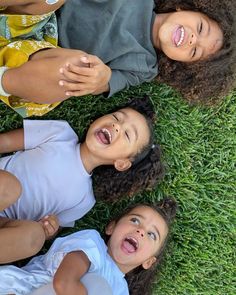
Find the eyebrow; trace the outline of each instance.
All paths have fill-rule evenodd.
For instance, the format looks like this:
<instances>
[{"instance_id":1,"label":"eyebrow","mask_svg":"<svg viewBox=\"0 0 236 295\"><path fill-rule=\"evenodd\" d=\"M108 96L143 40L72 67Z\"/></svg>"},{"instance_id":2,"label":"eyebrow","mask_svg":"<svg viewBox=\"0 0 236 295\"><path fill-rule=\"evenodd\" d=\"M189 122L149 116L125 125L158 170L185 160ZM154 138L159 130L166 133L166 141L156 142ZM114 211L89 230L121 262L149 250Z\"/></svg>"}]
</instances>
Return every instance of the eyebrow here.
<instances>
[{"instance_id":1,"label":"eyebrow","mask_svg":"<svg viewBox=\"0 0 236 295\"><path fill-rule=\"evenodd\" d=\"M147 219L143 216L139 214L135 213L132 213L129 215L133 216L137 216L142 219L144 220ZM154 225L153 226L159 237L159 240L161 240L161 236L159 231L157 227Z\"/></svg>"},{"instance_id":2,"label":"eyebrow","mask_svg":"<svg viewBox=\"0 0 236 295\"><path fill-rule=\"evenodd\" d=\"M135 141L139 140L138 139L138 134L136 126L133 124L131 124L133 131L134 129L135 137ZM122 113L127 119L128 116L124 111L120 110L118 111L116 111Z\"/></svg>"}]
</instances>

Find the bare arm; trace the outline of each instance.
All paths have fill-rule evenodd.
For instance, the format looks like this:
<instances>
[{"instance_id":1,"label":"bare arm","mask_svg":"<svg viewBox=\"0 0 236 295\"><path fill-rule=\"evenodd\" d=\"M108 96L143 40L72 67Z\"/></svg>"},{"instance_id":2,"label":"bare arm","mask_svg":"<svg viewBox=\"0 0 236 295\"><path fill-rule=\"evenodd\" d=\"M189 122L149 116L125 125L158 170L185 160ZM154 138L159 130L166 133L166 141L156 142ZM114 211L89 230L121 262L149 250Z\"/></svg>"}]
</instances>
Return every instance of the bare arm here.
<instances>
[{"instance_id":1,"label":"bare arm","mask_svg":"<svg viewBox=\"0 0 236 295\"><path fill-rule=\"evenodd\" d=\"M53 281L53 286L55 290L57 295L76 295L78 294L83 295L87 295L87 291L85 287L80 280L83 275L89 270L90 262L85 253L81 251L77 251L69 253L65 256L55 274Z\"/></svg>"},{"instance_id":2,"label":"bare arm","mask_svg":"<svg viewBox=\"0 0 236 295\"><path fill-rule=\"evenodd\" d=\"M18 67L8 69L4 74L2 78L2 83L3 87L6 92L32 102L43 103L51 103L65 100L69 98L66 94L66 90L70 90L68 88L59 86L59 82L64 76L60 73L60 69L69 62L75 60L79 61L81 57L87 53L77 50L56 48L54 49L43 50L34 54L29 61Z\"/></svg>"},{"instance_id":3,"label":"bare arm","mask_svg":"<svg viewBox=\"0 0 236 295\"><path fill-rule=\"evenodd\" d=\"M49 1L43 0L4 0L0 1L1 6L3 6L7 8L2 12L12 14L30 14L34 15L47 13L53 11L54 11L60 7L64 4L66 0L62 0L54 1L55 3ZM48 4L48 3L52 3L53 4Z\"/></svg>"},{"instance_id":4,"label":"bare arm","mask_svg":"<svg viewBox=\"0 0 236 295\"><path fill-rule=\"evenodd\" d=\"M8 132L2 133L0 135L0 153L8 153L17 151L25 149L24 148L24 132L23 128L19 129L16 129Z\"/></svg>"}]
</instances>

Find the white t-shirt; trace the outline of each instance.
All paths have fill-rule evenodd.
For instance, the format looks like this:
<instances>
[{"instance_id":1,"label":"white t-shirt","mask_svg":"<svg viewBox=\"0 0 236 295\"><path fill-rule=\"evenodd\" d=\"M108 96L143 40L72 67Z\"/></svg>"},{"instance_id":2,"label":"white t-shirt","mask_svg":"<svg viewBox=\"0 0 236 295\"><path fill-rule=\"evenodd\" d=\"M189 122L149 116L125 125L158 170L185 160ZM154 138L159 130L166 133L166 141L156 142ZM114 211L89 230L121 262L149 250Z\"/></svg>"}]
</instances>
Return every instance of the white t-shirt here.
<instances>
[{"instance_id":1,"label":"white t-shirt","mask_svg":"<svg viewBox=\"0 0 236 295\"><path fill-rule=\"evenodd\" d=\"M35 289L39 288L39 287L52 281L52 279L62 260L67 253L80 250L86 254L91 263L89 270L89 273L94 273L99 275L105 279L111 287L114 295L129 295L128 286L123 274L107 252L107 247L98 232L94 230L83 230L62 238L57 238L47 253L43 255L33 258L24 268L18 268L14 266L0 266L0 294L28 294Z\"/></svg>"},{"instance_id":2,"label":"white t-shirt","mask_svg":"<svg viewBox=\"0 0 236 295\"><path fill-rule=\"evenodd\" d=\"M0 216L5 216L15 219L23 219L38 220L49 214L55 214L59 218L60 226L73 226L75 221L87 213L93 206L95 202L92 186L91 175L88 174L83 165L80 155L80 146L78 143L78 138L76 134L66 121L40 120L24 120L24 138L25 150L17 152L9 156L0 158L0 169L6 170L14 174L21 182L23 189L22 193L17 202L2 212L0 212Z\"/></svg>"}]
</instances>

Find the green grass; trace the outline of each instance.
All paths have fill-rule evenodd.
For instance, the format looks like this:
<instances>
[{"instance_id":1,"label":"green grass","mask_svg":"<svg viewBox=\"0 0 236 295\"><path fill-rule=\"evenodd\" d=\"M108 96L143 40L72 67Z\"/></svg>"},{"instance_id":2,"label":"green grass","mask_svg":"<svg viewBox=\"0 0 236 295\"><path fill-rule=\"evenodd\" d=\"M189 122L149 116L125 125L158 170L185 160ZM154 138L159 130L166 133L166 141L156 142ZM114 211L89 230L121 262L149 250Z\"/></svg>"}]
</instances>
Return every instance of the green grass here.
<instances>
[{"instance_id":1,"label":"green grass","mask_svg":"<svg viewBox=\"0 0 236 295\"><path fill-rule=\"evenodd\" d=\"M179 208L176 220L174 225L169 249L153 294L164 295L184 294L213 295L236 295L236 262L235 258L236 238L236 166L236 91L227 97L218 107L210 108L191 107L180 98L167 86L152 84L145 84L140 87L118 94L111 99L91 96L67 101L44 117L49 119L67 119L78 133L82 133L90 120L97 113L104 112L124 101L130 96L150 95L155 106L158 119L155 127L156 139L162 146L163 154L167 167L167 174L164 180L154 191L137 196L128 201L124 200L109 206L99 202L89 214L77 223L77 228L95 228L102 230L112 215L122 209L129 202L133 202L149 200L155 201L167 195L173 196L178 202ZM1 103L0 108L0 132L21 126L22 122L20 117Z\"/></svg>"}]
</instances>

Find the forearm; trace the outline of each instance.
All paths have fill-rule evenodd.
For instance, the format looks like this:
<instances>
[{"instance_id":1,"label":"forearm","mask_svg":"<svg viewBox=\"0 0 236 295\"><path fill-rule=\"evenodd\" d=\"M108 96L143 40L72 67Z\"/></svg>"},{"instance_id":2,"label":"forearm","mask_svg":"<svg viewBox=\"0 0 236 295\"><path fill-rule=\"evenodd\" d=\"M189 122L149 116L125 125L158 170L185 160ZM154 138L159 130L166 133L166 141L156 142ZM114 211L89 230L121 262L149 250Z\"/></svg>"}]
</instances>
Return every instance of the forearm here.
<instances>
[{"instance_id":1,"label":"forearm","mask_svg":"<svg viewBox=\"0 0 236 295\"><path fill-rule=\"evenodd\" d=\"M66 0L59 0L54 4L47 4L46 0L2 0L4 1L0 1L1 6L7 7L6 8L3 12L7 14L30 14L34 15L43 14L53 11L57 10L59 8L64 4Z\"/></svg>"},{"instance_id":2,"label":"forearm","mask_svg":"<svg viewBox=\"0 0 236 295\"><path fill-rule=\"evenodd\" d=\"M58 101L62 101L68 98L65 94L63 90L59 86L58 82L60 78L59 75L59 68L55 59L46 59L42 60L30 61L17 68L11 68L7 70L4 74L2 78L2 84L3 88L6 92L10 94L21 98L27 101L39 103L53 103Z\"/></svg>"},{"instance_id":3,"label":"forearm","mask_svg":"<svg viewBox=\"0 0 236 295\"><path fill-rule=\"evenodd\" d=\"M54 285L54 289L57 295L87 295L87 290L84 285L80 282L70 282L70 284L67 284L66 281L64 285L63 282L62 282L60 286L56 285Z\"/></svg>"},{"instance_id":4,"label":"forearm","mask_svg":"<svg viewBox=\"0 0 236 295\"><path fill-rule=\"evenodd\" d=\"M90 262L86 254L81 251L77 251L66 254L61 263L54 276L53 282L53 286L55 290L57 295L76 295L78 294L83 295L87 295L87 291L85 287L80 280L83 275L89 270Z\"/></svg>"},{"instance_id":5,"label":"forearm","mask_svg":"<svg viewBox=\"0 0 236 295\"><path fill-rule=\"evenodd\" d=\"M67 88L59 86L59 82L63 77L59 69L72 60L79 60L85 53L81 51L77 50L57 48L49 49L40 51L31 56L30 60L24 64L16 68L9 68L4 74L2 78L2 84L3 88L6 92L31 102L42 103L52 103L64 100L70 98L66 93Z\"/></svg>"},{"instance_id":6,"label":"forearm","mask_svg":"<svg viewBox=\"0 0 236 295\"><path fill-rule=\"evenodd\" d=\"M17 129L8 132L2 133L0 135L0 153L8 153L13 152L24 149L24 133L23 129Z\"/></svg>"},{"instance_id":7,"label":"forearm","mask_svg":"<svg viewBox=\"0 0 236 295\"><path fill-rule=\"evenodd\" d=\"M36 2L33 0L1 0L0 2L1 6L6 7L6 6L10 6L21 5L22 6L34 3Z\"/></svg>"}]
</instances>

